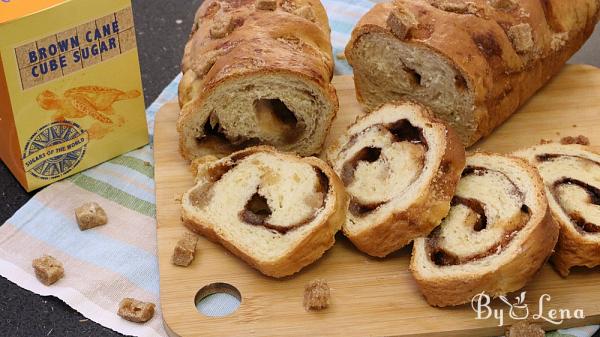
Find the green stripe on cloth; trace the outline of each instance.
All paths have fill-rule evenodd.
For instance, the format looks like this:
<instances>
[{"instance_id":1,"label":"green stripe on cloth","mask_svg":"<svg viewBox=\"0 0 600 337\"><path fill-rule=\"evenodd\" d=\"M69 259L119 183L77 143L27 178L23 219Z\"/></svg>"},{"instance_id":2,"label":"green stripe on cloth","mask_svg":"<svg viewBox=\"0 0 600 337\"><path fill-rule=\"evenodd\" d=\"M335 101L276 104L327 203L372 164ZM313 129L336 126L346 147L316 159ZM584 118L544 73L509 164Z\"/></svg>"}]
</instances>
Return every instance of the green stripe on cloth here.
<instances>
[{"instance_id":1,"label":"green stripe on cloth","mask_svg":"<svg viewBox=\"0 0 600 337\"><path fill-rule=\"evenodd\" d=\"M155 217L156 209L154 204L138 198L111 185L82 174L79 174L67 179L81 188L97 194L107 199L115 202L125 207L151 217Z\"/></svg>"},{"instance_id":2,"label":"green stripe on cloth","mask_svg":"<svg viewBox=\"0 0 600 337\"><path fill-rule=\"evenodd\" d=\"M131 156L123 155L110 160L110 163L127 167L140 173L150 178L154 178L154 170L152 165L148 162Z\"/></svg>"}]
</instances>

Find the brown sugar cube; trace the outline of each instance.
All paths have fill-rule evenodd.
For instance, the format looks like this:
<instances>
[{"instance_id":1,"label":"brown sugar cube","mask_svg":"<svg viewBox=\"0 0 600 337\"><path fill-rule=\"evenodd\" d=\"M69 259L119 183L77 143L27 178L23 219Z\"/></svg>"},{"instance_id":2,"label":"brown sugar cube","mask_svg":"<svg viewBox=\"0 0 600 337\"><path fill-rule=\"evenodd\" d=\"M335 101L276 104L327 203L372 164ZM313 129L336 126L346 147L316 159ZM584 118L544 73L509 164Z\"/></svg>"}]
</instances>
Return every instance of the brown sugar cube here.
<instances>
[{"instance_id":1,"label":"brown sugar cube","mask_svg":"<svg viewBox=\"0 0 600 337\"><path fill-rule=\"evenodd\" d=\"M277 0L257 0L256 3L256 8L260 10L270 10L272 11L276 9L277 7Z\"/></svg>"},{"instance_id":2,"label":"brown sugar cube","mask_svg":"<svg viewBox=\"0 0 600 337\"><path fill-rule=\"evenodd\" d=\"M128 7L126 8L116 12L115 15L118 25L120 31L126 30L134 26L134 21L133 17L132 8Z\"/></svg>"},{"instance_id":3,"label":"brown sugar cube","mask_svg":"<svg viewBox=\"0 0 600 337\"><path fill-rule=\"evenodd\" d=\"M17 63L20 70L31 65L38 63L37 56L37 50L35 41L15 48L16 58L17 56ZM30 52L34 52L36 54L35 61L31 62L29 54Z\"/></svg>"},{"instance_id":4,"label":"brown sugar cube","mask_svg":"<svg viewBox=\"0 0 600 337\"><path fill-rule=\"evenodd\" d=\"M133 49L137 47L136 39L135 28L131 28L118 34L119 38L119 42L120 48L122 53L129 50Z\"/></svg>"},{"instance_id":5,"label":"brown sugar cube","mask_svg":"<svg viewBox=\"0 0 600 337\"><path fill-rule=\"evenodd\" d=\"M91 21L78 26L77 27L77 34L79 41L80 45L83 45L88 44L93 42L94 32L96 28L96 24L95 21ZM92 39L92 41L88 41L87 39L88 37ZM91 35L87 33L91 31Z\"/></svg>"},{"instance_id":6,"label":"brown sugar cube","mask_svg":"<svg viewBox=\"0 0 600 337\"><path fill-rule=\"evenodd\" d=\"M563 137L560 142L561 144L566 145L574 144L585 145L590 145L590 141L589 140L586 136L580 135L576 137L569 136Z\"/></svg>"},{"instance_id":7,"label":"brown sugar cube","mask_svg":"<svg viewBox=\"0 0 600 337\"><path fill-rule=\"evenodd\" d=\"M327 308L329 306L330 298L330 288L325 280L319 279L320 280L315 280L309 283L305 286L304 301L303 303L306 310L319 310Z\"/></svg>"},{"instance_id":8,"label":"brown sugar cube","mask_svg":"<svg viewBox=\"0 0 600 337\"><path fill-rule=\"evenodd\" d=\"M436 0L431 3L433 7L449 12L460 14L471 14L476 15L480 10L475 3L471 2L451 2L444 0Z\"/></svg>"},{"instance_id":9,"label":"brown sugar cube","mask_svg":"<svg viewBox=\"0 0 600 337\"><path fill-rule=\"evenodd\" d=\"M85 230L89 229L106 224L108 220L105 212L100 205L95 202L86 203L75 209L75 213L76 217L80 230Z\"/></svg>"},{"instance_id":10,"label":"brown sugar cube","mask_svg":"<svg viewBox=\"0 0 600 337\"><path fill-rule=\"evenodd\" d=\"M499 10L508 11L515 9L517 7L517 3L516 0L488 0L488 1L492 7Z\"/></svg>"},{"instance_id":11,"label":"brown sugar cube","mask_svg":"<svg viewBox=\"0 0 600 337\"><path fill-rule=\"evenodd\" d=\"M44 82L43 75L40 74L39 66L34 65L34 66L27 67L20 70L20 75L22 87L25 90L34 87L43 83ZM34 67L39 67L35 71L38 76L34 77L32 74Z\"/></svg>"},{"instance_id":12,"label":"brown sugar cube","mask_svg":"<svg viewBox=\"0 0 600 337\"><path fill-rule=\"evenodd\" d=\"M117 35L113 35L101 41L108 50L101 53L101 57L103 61L119 55L120 55L120 51L119 40Z\"/></svg>"},{"instance_id":13,"label":"brown sugar cube","mask_svg":"<svg viewBox=\"0 0 600 337\"><path fill-rule=\"evenodd\" d=\"M194 234L187 232L183 236L178 242L175 247L172 258L172 263L176 265L186 267L190 265L193 260L195 255L196 245L198 240L198 236Z\"/></svg>"},{"instance_id":14,"label":"brown sugar cube","mask_svg":"<svg viewBox=\"0 0 600 337\"><path fill-rule=\"evenodd\" d=\"M66 53L62 55L65 57L66 62L66 66L62 68L62 72L64 76L75 72L82 69L82 63L80 62L75 62L75 54L78 50L76 49L74 50L69 51Z\"/></svg>"},{"instance_id":15,"label":"brown sugar cube","mask_svg":"<svg viewBox=\"0 0 600 337\"><path fill-rule=\"evenodd\" d=\"M139 301L135 299L131 298L125 298L119 303L118 315L126 320L133 322L140 323L146 322L152 318L154 314L155 308L155 304L153 303Z\"/></svg>"},{"instance_id":16,"label":"brown sugar cube","mask_svg":"<svg viewBox=\"0 0 600 337\"><path fill-rule=\"evenodd\" d=\"M101 31L103 31L103 29L107 27L110 29L112 35L113 25L113 23L116 21L115 16L115 14L110 14L103 17L99 18L95 20L97 28Z\"/></svg>"},{"instance_id":17,"label":"brown sugar cube","mask_svg":"<svg viewBox=\"0 0 600 337\"><path fill-rule=\"evenodd\" d=\"M530 25L526 23L520 23L522 24L515 25L509 28L508 35L516 51L520 53L524 53L532 50L534 45L533 40L532 34L532 30Z\"/></svg>"},{"instance_id":18,"label":"brown sugar cube","mask_svg":"<svg viewBox=\"0 0 600 337\"><path fill-rule=\"evenodd\" d=\"M81 61L84 68L89 67L97 64L101 62L101 55L99 51L100 50L99 41L95 41L95 42L91 44L81 45L80 50L82 57ZM96 48L97 52L94 56L93 50Z\"/></svg>"},{"instance_id":19,"label":"brown sugar cube","mask_svg":"<svg viewBox=\"0 0 600 337\"><path fill-rule=\"evenodd\" d=\"M299 9L294 10L294 14L295 14L308 20L314 22L316 19L314 11L312 7L308 5L306 5L298 8Z\"/></svg>"},{"instance_id":20,"label":"brown sugar cube","mask_svg":"<svg viewBox=\"0 0 600 337\"><path fill-rule=\"evenodd\" d=\"M539 326L534 324L530 324L526 321L522 321L506 329L505 336L508 337L545 337L545 332Z\"/></svg>"},{"instance_id":21,"label":"brown sugar cube","mask_svg":"<svg viewBox=\"0 0 600 337\"><path fill-rule=\"evenodd\" d=\"M233 31L234 25L234 21L229 14L222 13L218 16L210 29L210 34L211 38L216 39L222 38L227 36Z\"/></svg>"},{"instance_id":22,"label":"brown sugar cube","mask_svg":"<svg viewBox=\"0 0 600 337\"><path fill-rule=\"evenodd\" d=\"M32 261L32 267L34 268L35 274L38 280L42 283L48 286L53 284L64 276L64 269L62 263L57 260L53 257L48 255L43 256Z\"/></svg>"},{"instance_id":23,"label":"brown sugar cube","mask_svg":"<svg viewBox=\"0 0 600 337\"><path fill-rule=\"evenodd\" d=\"M388 27L397 38L401 39L405 39L408 33L412 28L416 26L417 22L413 14L410 12L402 8L399 8L392 11L389 15L386 22Z\"/></svg>"},{"instance_id":24,"label":"brown sugar cube","mask_svg":"<svg viewBox=\"0 0 600 337\"><path fill-rule=\"evenodd\" d=\"M63 46L65 46L68 48L63 52L61 49L61 54L68 51L75 49L73 48L72 39L77 36L77 31L76 27L57 33L56 36L58 43L67 41L68 43L64 44L63 42Z\"/></svg>"}]
</instances>

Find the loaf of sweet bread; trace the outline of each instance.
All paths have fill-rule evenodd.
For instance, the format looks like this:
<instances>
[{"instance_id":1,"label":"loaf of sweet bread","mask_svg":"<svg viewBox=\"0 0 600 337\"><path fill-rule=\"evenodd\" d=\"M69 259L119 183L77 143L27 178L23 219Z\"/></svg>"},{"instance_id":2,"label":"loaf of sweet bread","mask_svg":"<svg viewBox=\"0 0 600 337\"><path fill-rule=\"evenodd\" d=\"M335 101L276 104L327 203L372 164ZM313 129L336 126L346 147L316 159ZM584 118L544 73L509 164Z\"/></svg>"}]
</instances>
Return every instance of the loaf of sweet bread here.
<instances>
[{"instance_id":1,"label":"loaf of sweet bread","mask_svg":"<svg viewBox=\"0 0 600 337\"><path fill-rule=\"evenodd\" d=\"M551 78L584 43L593 31L599 17L600 2L592 0L395 0L376 5L362 18L354 30L345 54L354 71L354 79L359 101L371 110L383 103L403 98L410 98L421 102L432 108L437 117L447 121L459 134L464 144L469 146L501 124Z\"/></svg>"},{"instance_id":2,"label":"loaf of sweet bread","mask_svg":"<svg viewBox=\"0 0 600 337\"><path fill-rule=\"evenodd\" d=\"M418 238L414 242L410 269L419 287L430 305L443 307L470 302L474 295L484 292L493 297L520 289L534 276L550 255L558 239L559 226L553 221L544 193L544 185L538 173L525 160L514 157L492 154L477 153L467 157L466 167L458 184L450 212L438 227L427 238Z\"/></svg>"},{"instance_id":3,"label":"loaf of sweet bread","mask_svg":"<svg viewBox=\"0 0 600 337\"><path fill-rule=\"evenodd\" d=\"M261 146L246 149L216 161L201 163L197 170L197 184L182 196L182 218L187 227L220 244L266 275L277 277L290 275L316 260L335 243L334 237L344 221L347 200L342 184L331 168L321 160L313 157L304 158L278 152L272 147Z\"/></svg>"},{"instance_id":4,"label":"loaf of sweet bread","mask_svg":"<svg viewBox=\"0 0 600 337\"><path fill-rule=\"evenodd\" d=\"M338 100L331 82L333 71L333 59L327 15L319 0L205 0L198 10L190 38L186 46L182 63L183 76L179 86L179 102L181 110L178 126L181 154L189 160L205 155L224 156L251 145L266 144L302 155L311 155L320 152L327 133L338 108Z\"/></svg>"},{"instance_id":5,"label":"loaf of sweet bread","mask_svg":"<svg viewBox=\"0 0 600 337\"><path fill-rule=\"evenodd\" d=\"M585 266L591 268L600 265L600 154L589 147L577 144L567 145L552 143L532 147L516 152L515 155L528 159L532 164L536 166L545 183L546 192L553 217L560 226L560 233L558 242L551 260L556 269L565 278L569 273L570 268L576 266Z\"/></svg>"},{"instance_id":6,"label":"loaf of sweet bread","mask_svg":"<svg viewBox=\"0 0 600 337\"><path fill-rule=\"evenodd\" d=\"M347 219L343 227L344 234L362 251L372 256L383 257L405 246L415 238L429 234L440 222L450 209L450 201L465 164L465 152L460 140L454 131L439 120L430 118L430 111L419 104L406 101L385 105L376 111L357 120L340 139L327 152L328 160L341 178L350 197Z\"/></svg>"}]
</instances>

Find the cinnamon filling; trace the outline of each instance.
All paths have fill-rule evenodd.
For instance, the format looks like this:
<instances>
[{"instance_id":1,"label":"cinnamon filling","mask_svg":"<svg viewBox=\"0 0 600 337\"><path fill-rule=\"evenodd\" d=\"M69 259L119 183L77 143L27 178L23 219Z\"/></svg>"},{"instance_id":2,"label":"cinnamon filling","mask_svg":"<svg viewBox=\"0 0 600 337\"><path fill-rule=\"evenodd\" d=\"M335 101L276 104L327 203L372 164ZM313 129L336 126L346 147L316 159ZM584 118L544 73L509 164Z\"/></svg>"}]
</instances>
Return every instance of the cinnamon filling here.
<instances>
[{"instance_id":1,"label":"cinnamon filling","mask_svg":"<svg viewBox=\"0 0 600 337\"><path fill-rule=\"evenodd\" d=\"M394 142L408 142L422 145L427 152L428 145L423 133L422 129L413 125L406 118L393 123L383 124L375 124L370 126L361 132L352 136L346 145L343 151L355 145L360 135L374 128L387 131L392 135ZM382 159L382 148L375 146L367 146L358 151L355 155L343 164L340 176L345 186L348 186L354 182L356 170L360 162L373 163ZM364 216L373 211L382 205L386 204L388 201L372 203L362 203L354 198L351 199L349 207L349 211L356 216Z\"/></svg>"},{"instance_id":2,"label":"cinnamon filling","mask_svg":"<svg viewBox=\"0 0 600 337\"><path fill-rule=\"evenodd\" d=\"M317 196L314 196L321 199L314 211L312 215L294 224L282 226L283 225L274 224L269 221L273 211L266 198L258 193L258 189L247 202L244 208L238 214L239 220L249 225L262 226L268 229L272 230L281 234L285 234L290 231L312 222L316 218L319 209L325 208L326 195L329 193L329 179L324 172L317 168L314 169L318 179L318 185L316 186Z\"/></svg>"},{"instance_id":3,"label":"cinnamon filling","mask_svg":"<svg viewBox=\"0 0 600 337\"><path fill-rule=\"evenodd\" d=\"M501 239L484 251L464 256L459 256L451 252L444 248L441 236L441 226L438 226L428 237L426 246L429 257L437 266L450 266L463 264L484 258L501 252L507 247L514 237L527 223L531 215L530 208L523 203L516 218L516 224L510 224L506 230L501 234ZM484 204L477 199L454 196L451 202L451 206L463 205L476 215L472 228L473 232L480 232L489 228L488 217L485 212ZM491 171L507 176L501 172L481 167L468 166L463 172L463 177L471 175L482 176ZM511 180L506 177L514 187L516 195L521 201L525 198L522 193Z\"/></svg>"},{"instance_id":4,"label":"cinnamon filling","mask_svg":"<svg viewBox=\"0 0 600 337\"><path fill-rule=\"evenodd\" d=\"M558 191L558 188L563 185L574 185L583 189L589 196L589 200L588 202L594 205L600 206L600 189L597 188L579 180L571 178L564 178L555 182L552 189L552 193L563 209L564 211L564 206L561 204ZM571 211L573 212L567 213L570 219L581 231L589 233L600 233L600 226L596 224L588 222L578 211Z\"/></svg>"},{"instance_id":5,"label":"cinnamon filling","mask_svg":"<svg viewBox=\"0 0 600 337\"><path fill-rule=\"evenodd\" d=\"M600 206L600 189L596 187L577 179L565 177L554 182L550 190L554 198L569 218L576 226L579 231L585 233L600 233L600 225L588 221L580 212L571 210L572 211L567 210L561 197L559 190L562 186L569 185L578 187L585 191L589 197L588 203L593 205ZM567 158L571 158L595 165L600 166L600 163L580 156L546 153L548 154L537 155L536 158L539 162L544 162L556 160L567 157Z\"/></svg>"},{"instance_id":6,"label":"cinnamon filling","mask_svg":"<svg viewBox=\"0 0 600 337\"><path fill-rule=\"evenodd\" d=\"M205 124L203 128L203 135L196 137L197 144L202 147L211 149L216 152L226 154L238 151L248 147L258 145L260 140L256 139L229 139L224 132L224 130L216 119L216 115L213 114Z\"/></svg>"}]
</instances>

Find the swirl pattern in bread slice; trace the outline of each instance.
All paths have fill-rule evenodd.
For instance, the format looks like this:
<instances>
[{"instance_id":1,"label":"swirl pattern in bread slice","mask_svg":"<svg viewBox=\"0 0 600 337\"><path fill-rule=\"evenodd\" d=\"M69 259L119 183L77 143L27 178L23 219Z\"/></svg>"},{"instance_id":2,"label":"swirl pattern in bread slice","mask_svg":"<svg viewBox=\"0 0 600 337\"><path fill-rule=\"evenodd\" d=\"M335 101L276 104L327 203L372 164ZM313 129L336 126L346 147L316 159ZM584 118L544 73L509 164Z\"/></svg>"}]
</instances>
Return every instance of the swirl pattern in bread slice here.
<instances>
[{"instance_id":1,"label":"swirl pattern in bread slice","mask_svg":"<svg viewBox=\"0 0 600 337\"><path fill-rule=\"evenodd\" d=\"M346 236L362 251L373 256L383 257L405 246L416 237L426 235L436 226L447 213L454 190L465 162L464 149L457 135L443 123L430 117L429 111L419 104L407 101L386 105L356 121L339 141L328 150L328 160L341 178L350 197L347 219L343 229Z\"/></svg>"},{"instance_id":2,"label":"swirl pattern in bread slice","mask_svg":"<svg viewBox=\"0 0 600 337\"><path fill-rule=\"evenodd\" d=\"M536 170L521 159L495 154L476 153L467 157L467 165L459 182L449 213L439 226L427 238L419 238L414 241L411 271L429 304L436 306L458 305L469 302L474 295L485 292L491 296L502 295L522 288L540 268L552 252L558 237L558 225L552 220L544 193L543 183Z\"/></svg>"},{"instance_id":3,"label":"swirl pattern in bread slice","mask_svg":"<svg viewBox=\"0 0 600 337\"><path fill-rule=\"evenodd\" d=\"M553 264L559 273L566 278L571 267L578 266L585 266L591 268L600 265L600 154L589 147L575 144L569 145L550 143L529 148L515 153L515 155L525 158L536 166L545 183L546 192L553 217L561 225L559 240L552 259Z\"/></svg>"},{"instance_id":4,"label":"swirl pattern in bread slice","mask_svg":"<svg viewBox=\"0 0 600 337\"><path fill-rule=\"evenodd\" d=\"M249 148L213 162L201 163L197 169L197 184L182 197L182 219L189 228L222 245L229 250L266 275L276 277L291 275L319 258L333 245L335 233L339 230L345 218L346 197L338 177L324 162L316 158L301 158L294 155L281 153L270 147L263 146Z\"/></svg>"}]
</instances>

